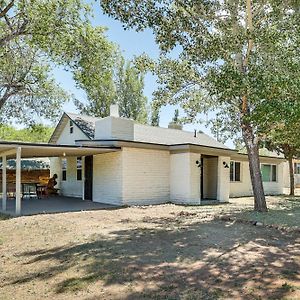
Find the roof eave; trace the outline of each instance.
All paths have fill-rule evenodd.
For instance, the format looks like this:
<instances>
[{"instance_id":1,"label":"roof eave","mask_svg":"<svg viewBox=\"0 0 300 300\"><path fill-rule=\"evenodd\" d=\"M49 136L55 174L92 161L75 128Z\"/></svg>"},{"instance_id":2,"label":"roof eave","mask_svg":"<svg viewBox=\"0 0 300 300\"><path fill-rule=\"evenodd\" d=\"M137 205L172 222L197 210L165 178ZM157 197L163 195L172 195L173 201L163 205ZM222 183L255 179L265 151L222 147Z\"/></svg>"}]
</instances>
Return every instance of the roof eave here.
<instances>
[{"instance_id":1,"label":"roof eave","mask_svg":"<svg viewBox=\"0 0 300 300\"><path fill-rule=\"evenodd\" d=\"M92 140L92 138L85 133L76 122L76 121L69 116L68 113L64 112L60 119L51 136L48 142L50 144L54 144L56 143L58 139L54 139L55 134L57 133L59 134L58 135L62 132L58 133L59 128L59 127L63 126L63 121L66 117L73 122L80 131L90 140Z\"/></svg>"}]
</instances>

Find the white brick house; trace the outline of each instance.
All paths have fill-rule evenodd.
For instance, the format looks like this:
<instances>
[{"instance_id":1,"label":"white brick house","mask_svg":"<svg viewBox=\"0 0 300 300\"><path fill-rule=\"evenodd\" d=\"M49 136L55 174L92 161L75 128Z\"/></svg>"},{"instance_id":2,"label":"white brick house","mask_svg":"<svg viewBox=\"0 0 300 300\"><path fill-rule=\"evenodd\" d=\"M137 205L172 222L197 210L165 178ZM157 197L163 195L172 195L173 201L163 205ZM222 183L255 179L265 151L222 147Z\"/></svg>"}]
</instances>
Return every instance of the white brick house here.
<instances>
[{"instance_id":1,"label":"white brick house","mask_svg":"<svg viewBox=\"0 0 300 300\"><path fill-rule=\"evenodd\" d=\"M80 197L87 200L118 205L155 204L168 202L190 204L201 204L201 201L214 200L221 202L227 202L230 197L251 195L252 191L247 156L225 146L202 132L198 133L188 132L178 129L154 127L138 124L131 120L117 117L115 113L103 119L64 113L51 138L49 143L60 145L73 145L85 147L108 147L114 151L87 156L77 157L51 157L51 174L57 173L62 195ZM284 160L279 158L261 156L265 194L283 194L283 168Z\"/></svg>"}]
</instances>

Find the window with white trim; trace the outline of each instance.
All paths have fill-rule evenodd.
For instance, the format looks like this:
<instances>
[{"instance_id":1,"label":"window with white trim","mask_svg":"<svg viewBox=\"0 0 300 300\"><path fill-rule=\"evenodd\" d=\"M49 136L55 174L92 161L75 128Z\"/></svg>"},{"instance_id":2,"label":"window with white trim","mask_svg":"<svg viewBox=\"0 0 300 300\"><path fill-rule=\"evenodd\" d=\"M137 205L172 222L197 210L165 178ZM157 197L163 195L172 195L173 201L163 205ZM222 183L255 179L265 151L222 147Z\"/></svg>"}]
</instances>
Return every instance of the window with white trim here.
<instances>
[{"instance_id":1,"label":"window with white trim","mask_svg":"<svg viewBox=\"0 0 300 300\"><path fill-rule=\"evenodd\" d=\"M81 181L82 179L82 157L77 157L77 181Z\"/></svg>"},{"instance_id":2,"label":"window with white trim","mask_svg":"<svg viewBox=\"0 0 300 300\"><path fill-rule=\"evenodd\" d=\"M241 180L241 162L231 161L230 164L230 181L233 182L240 182Z\"/></svg>"},{"instance_id":3,"label":"window with white trim","mask_svg":"<svg viewBox=\"0 0 300 300\"><path fill-rule=\"evenodd\" d=\"M262 164L261 167L262 181L265 182L277 182L277 165L269 164Z\"/></svg>"},{"instance_id":4,"label":"window with white trim","mask_svg":"<svg viewBox=\"0 0 300 300\"><path fill-rule=\"evenodd\" d=\"M294 174L300 174L300 163L294 163Z\"/></svg>"},{"instance_id":5,"label":"window with white trim","mask_svg":"<svg viewBox=\"0 0 300 300\"><path fill-rule=\"evenodd\" d=\"M71 119L69 125L70 125L69 129L70 127L70 134L73 134L74 129L73 122Z\"/></svg>"},{"instance_id":6,"label":"window with white trim","mask_svg":"<svg viewBox=\"0 0 300 300\"><path fill-rule=\"evenodd\" d=\"M67 179L67 159L65 158L63 158L61 162L62 162L62 181L66 181Z\"/></svg>"}]
</instances>

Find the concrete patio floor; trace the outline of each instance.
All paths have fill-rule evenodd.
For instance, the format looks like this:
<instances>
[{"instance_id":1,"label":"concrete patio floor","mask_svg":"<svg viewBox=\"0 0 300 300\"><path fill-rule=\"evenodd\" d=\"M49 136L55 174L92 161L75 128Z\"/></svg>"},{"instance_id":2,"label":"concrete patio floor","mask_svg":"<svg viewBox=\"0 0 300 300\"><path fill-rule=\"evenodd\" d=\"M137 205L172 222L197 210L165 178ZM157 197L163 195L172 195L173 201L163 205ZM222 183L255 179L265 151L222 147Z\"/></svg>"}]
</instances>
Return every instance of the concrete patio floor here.
<instances>
[{"instance_id":1,"label":"concrete patio floor","mask_svg":"<svg viewBox=\"0 0 300 300\"><path fill-rule=\"evenodd\" d=\"M29 198L22 200L21 215L31 215L52 213L71 212L81 211L96 210L103 209L116 208L116 206L100 203L89 201L85 201L79 198L66 197L62 196L58 196L56 197L51 197L39 199L35 198ZM0 201L0 213L15 215L15 199L7 199L7 210L5 211L2 210L2 198Z\"/></svg>"}]
</instances>

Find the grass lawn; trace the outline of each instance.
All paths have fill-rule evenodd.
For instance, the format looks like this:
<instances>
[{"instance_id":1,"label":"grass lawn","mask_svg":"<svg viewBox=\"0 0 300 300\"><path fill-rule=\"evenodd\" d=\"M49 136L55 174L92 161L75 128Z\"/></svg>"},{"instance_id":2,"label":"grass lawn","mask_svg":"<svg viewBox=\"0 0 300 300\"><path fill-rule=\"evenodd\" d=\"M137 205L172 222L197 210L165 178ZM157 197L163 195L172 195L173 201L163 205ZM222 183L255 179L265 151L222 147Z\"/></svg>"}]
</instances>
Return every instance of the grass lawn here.
<instances>
[{"instance_id":1,"label":"grass lawn","mask_svg":"<svg viewBox=\"0 0 300 300\"><path fill-rule=\"evenodd\" d=\"M84 299L88 300L107 299L300 299L300 245L299 224L300 199L287 197L268 197L270 213L258 215L252 212L253 198L232 199L230 204L205 206L190 206L162 205L146 207L135 207L110 210L43 215L5 219L0 221L0 299ZM263 226L255 226L245 223L235 222L234 218L246 220L256 220L268 224L273 224L291 228L290 233ZM216 218L222 215L230 216L232 221L223 221Z\"/></svg>"},{"instance_id":2,"label":"grass lawn","mask_svg":"<svg viewBox=\"0 0 300 300\"><path fill-rule=\"evenodd\" d=\"M297 230L298 229L300 230L300 196L279 196L273 197L269 196L267 199L269 209L268 213L258 213L253 211L253 198L249 197L233 199L230 200L230 204L228 206L220 208L220 215L230 216L240 220L257 221L267 225L278 225L278 226Z\"/></svg>"},{"instance_id":3,"label":"grass lawn","mask_svg":"<svg viewBox=\"0 0 300 300\"><path fill-rule=\"evenodd\" d=\"M300 197L278 197L276 202L270 203L269 208L269 213L257 213L251 210L247 210L238 214L234 214L238 218L257 221L270 225L277 225L289 228L300 229Z\"/></svg>"}]
</instances>

